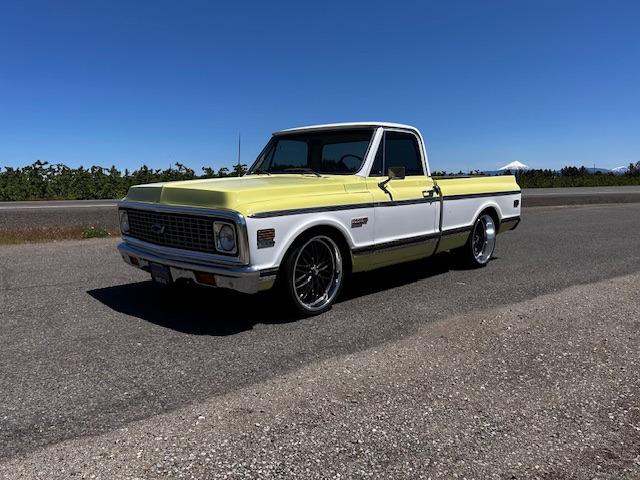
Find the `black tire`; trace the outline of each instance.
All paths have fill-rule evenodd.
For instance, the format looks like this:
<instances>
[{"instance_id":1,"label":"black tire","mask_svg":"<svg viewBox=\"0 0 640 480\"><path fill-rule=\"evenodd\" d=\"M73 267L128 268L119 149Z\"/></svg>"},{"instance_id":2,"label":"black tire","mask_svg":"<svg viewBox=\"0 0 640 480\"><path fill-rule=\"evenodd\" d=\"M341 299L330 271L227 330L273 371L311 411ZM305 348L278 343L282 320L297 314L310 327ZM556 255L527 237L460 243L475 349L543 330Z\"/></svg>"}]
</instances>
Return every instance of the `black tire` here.
<instances>
[{"instance_id":1,"label":"black tire","mask_svg":"<svg viewBox=\"0 0 640 480\"><path fill-rule=\"evenodd\" d=\"M496 222L492 216L487 213L483 213L475 221L471 232L465 245L454 252L466 267L476 268L485 267L492 257L495 250L497 231L497 227Z\"/></svg>"},{"instance_id":2,"label":"black tire","mask_svg":"<svg viewBox=\"0 0 640 480\"><path fill-rule=\"evenodd\" d=\"M321 314L329 310L338 298L345 280L345 265L342 252L336 240L329 235L322 233L318 233L301 238L287 254L279 274L280 288L290 306L297 312L305 316L312 316Z\"/></svg>"}]
</instances>

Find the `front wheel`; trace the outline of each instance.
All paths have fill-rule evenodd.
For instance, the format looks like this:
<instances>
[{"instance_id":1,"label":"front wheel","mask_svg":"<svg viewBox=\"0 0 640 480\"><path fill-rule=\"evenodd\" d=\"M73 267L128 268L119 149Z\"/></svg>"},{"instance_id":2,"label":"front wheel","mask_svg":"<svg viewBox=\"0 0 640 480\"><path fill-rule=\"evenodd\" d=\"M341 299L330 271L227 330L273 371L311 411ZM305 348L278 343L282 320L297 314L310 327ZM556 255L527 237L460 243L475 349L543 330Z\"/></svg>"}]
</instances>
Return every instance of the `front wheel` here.
<instances>
[{"instance_id":1,"label":"front wheel","mask_svg":"<svg viewBox=\"0 0 640 480\"><path fill-rule=\"evenodd\" d=\"M483 267L488 263L494 253L496 241L496 227L495 222L491 215L486 214L482 214L475 222L470 236L465 245L458 252L463 260L468 266L475 267Z\"/></svg>"},{"instance_id":2,"label":"front wheel","mask_svg":"<svg viewBox=\"0 0 640 480\"><path fill-rule=\"evenodd\" d=\"M296 310L308 316L317 315L329 310L340 292L344 278L343 259L340 249L334 240L326 235L316 235L302 241L288 253L281 272L283 285L286 294Z\"/></svg>"}]
</instances>

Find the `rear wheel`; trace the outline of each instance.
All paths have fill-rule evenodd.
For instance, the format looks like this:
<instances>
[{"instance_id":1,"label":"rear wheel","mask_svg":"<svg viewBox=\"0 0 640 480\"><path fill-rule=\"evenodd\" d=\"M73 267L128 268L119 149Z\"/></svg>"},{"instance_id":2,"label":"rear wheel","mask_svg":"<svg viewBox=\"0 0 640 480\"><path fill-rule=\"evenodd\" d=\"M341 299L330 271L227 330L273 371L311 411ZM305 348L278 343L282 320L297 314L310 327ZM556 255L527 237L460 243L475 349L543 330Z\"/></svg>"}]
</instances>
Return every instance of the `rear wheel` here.
<instances>
[{"instance_id":1,"label":"rear wheel","mask_svg":"<svg viewBox=\"0 0 640 480\"><path fill-rule=\"evenodd\" d=\"M466 264L473 267L481 267L486 265L489 261L494 253L496 241L496 225L492 216L488 214L481 214L474 224L471 234L465 245L458 252Z\"/></svg>"},{"instance_id":2,"label":"rear wheel","mask_svg":"<svg viewBox=\"0 0 640 480\"><path fill-rule=\"evenodd\" d=\"M305 239L289 252L285 260L281 274L284 290L290 301L297 311L309 316L320 314L330 309L341 289L344 278L343 258L340 249L337 244L329 235L316 235Z\"/></svg>"}]
</instances>

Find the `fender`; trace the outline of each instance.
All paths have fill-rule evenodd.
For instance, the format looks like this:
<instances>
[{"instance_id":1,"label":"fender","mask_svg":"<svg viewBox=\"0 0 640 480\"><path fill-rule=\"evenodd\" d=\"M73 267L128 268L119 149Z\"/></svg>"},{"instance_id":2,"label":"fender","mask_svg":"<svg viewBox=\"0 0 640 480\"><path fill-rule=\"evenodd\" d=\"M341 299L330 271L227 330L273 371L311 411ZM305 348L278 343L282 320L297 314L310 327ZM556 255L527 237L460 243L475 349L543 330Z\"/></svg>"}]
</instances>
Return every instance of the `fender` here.
<instances>
[{"instance_id":1,"label":"fender","mask_svg":"<svg viewBox=\"0 0 640 480\"><path fill-rule=\"evenodd\" d=\"M330 217L323 217L319 218L309 218L297 225L287 240L277 261L280 265L284 256L294 242L307 231L315 227L327 227L336 229L340 232L351 251L354 247L354 240L350 232L342 223L335 219Z\"/></svg>"}]
</instances>

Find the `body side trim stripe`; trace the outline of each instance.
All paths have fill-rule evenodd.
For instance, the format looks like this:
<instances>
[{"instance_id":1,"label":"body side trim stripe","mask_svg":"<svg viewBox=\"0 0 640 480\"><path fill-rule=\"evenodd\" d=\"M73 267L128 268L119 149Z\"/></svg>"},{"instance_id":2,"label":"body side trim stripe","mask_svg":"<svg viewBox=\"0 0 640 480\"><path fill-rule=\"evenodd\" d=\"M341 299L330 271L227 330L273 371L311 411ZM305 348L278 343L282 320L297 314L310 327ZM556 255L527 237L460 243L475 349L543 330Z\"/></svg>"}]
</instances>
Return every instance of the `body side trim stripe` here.
<instances>
[{"instance_id":1,"label":"body side trim stripe","mask_svg":"<svg viewBox=\"0 0 640 480\"><path fill-rule=\"evenodd\" d=\"M473 226L474 225L470 225L468 226L467 226L455 228L444 230L442 231L443 236L451 235L455 235L460 233L464 233L472 230Z\"/></svg>"},{"instance_id":2,"label":"body side trim stripe","mask_svg":"<svg viewBox=\"0 0 640 480\"><path fill-rule=\"evenodd\" d=\"M353 210L367 208L373 208L375 204L373 203L362 203L360 204L352 204L318 207L314 207L294 209L280 210L261 212L249 215L250 218L268 218L282 216L303 214L324 212L333 211Z\"/></svg>"},{"instance_id":3,"label":"body side trim stripe","mask_svg":"<svg viewBox=\"0 0 640 480\"><path fill-rule=\"evenodd\" d=\"M431 234L405 238L378 244L373 244L369 246L353 249L352 252L355 255L367 254L377 251L401 247L407 247L427 242L431 240L436 240L439 234L435 233Z\"/></svg>"},{"instance_id":4,"label":"body side trim stripe","mask_svg":"<svg viewBox=\"0 0 640 480\"><path fill-rule=\"evenodd\" d=\"M446 195L443 197L444 201L451 200L455 200L472 198L476 198L498 196L505 196L510 195L521 194L520 190L516 191L509 191L486 193L465 194L455 195Z\"/></svg>"},{"instance_id":5,"label":"body side trim stripe","mask_svg":"<svg viewBox=\"0 0 640 480\"><path fill-rule=\"evenodd\" d=\"M335 211L352 210L367 208L382 207L391 207L434 202L438 199L435 197L426 197L404 200L350 204L319 207L314 207L260 212L249 215L250 218L268 218L282 216ZM506 192L495 192L444 196L443 201L496 196L520 194L520 191L510 191Z\"/></svg>"},{"instance_id":6,"label":"body side trim stripe","mask_svg":"<svg viewBox=\"0 0 640 480\"><path fill-rule=\"evenodd\" d=\"M501 219L500 223L506 223L516 221L520 222L521 217L519 215L517 216L508 217Z\"/></svg>"},{"instance_id":7,"label":"body side trim stripe","mask_svg":"<svg viewBox=\"0 0 640 480\"><path fill-rule=\"evenodd\" d=\"M435 232L431 234L409 237L388 242L357 248L352 250L352 254L356 255L372 253L376 251L402 247L408 247L438 239L439 233ZM445 230L442 233L443 236L459 234L471 231L472 226L467 226Z\"/></svg>"}]
</instances>

